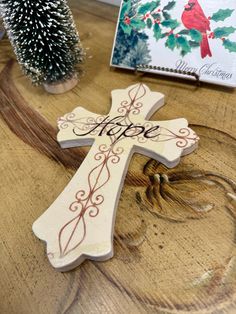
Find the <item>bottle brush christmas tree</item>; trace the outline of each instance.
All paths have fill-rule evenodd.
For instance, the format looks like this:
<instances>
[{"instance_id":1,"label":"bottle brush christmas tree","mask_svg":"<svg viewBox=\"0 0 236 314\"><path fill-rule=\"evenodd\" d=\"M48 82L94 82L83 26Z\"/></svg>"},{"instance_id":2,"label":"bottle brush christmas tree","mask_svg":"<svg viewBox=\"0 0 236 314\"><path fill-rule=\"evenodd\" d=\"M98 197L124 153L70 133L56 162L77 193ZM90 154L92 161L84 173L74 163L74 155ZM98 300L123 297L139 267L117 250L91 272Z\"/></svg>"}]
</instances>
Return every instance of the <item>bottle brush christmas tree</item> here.
<instances>
[{"instance_id":1,"label":"bottle brush christmas tree","mask_svg":"<svg viewBox=\"0 0 236 314\"><path fill-rule=\"evenodd\" d=\"M60 84L70 80L74 80L77 71L76 68L83 60L84 54L80 43L79 36L74 23L72 15L66 0L0 0L0 8L8 34L18 60L25 74L29 76L34 84L44 84L47 86Z\"/></svg>"}]
</instances>

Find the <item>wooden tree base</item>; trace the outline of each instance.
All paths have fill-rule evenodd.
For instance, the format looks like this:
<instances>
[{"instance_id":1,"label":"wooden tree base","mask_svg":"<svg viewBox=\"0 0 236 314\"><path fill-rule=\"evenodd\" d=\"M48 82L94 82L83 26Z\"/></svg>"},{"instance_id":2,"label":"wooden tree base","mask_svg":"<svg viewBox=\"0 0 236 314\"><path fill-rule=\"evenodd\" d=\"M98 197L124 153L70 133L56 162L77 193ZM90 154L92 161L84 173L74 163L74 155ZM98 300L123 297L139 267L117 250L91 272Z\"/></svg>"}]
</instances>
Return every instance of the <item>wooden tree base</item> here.
<instances>
[{"instance_id":1,"label":"wooden tree base","mask_svg":"<svg viewBox=\"0 0 236 314\"><path fill-rule=\"evenodd\" d=\"M76 75L75 74L72 78L66 81L49 84L43 84L44 88L48 93L55 94L61 94L66 92L74 88L77 84L78 83L78 79Z\"/></svg>"}]
</instances>

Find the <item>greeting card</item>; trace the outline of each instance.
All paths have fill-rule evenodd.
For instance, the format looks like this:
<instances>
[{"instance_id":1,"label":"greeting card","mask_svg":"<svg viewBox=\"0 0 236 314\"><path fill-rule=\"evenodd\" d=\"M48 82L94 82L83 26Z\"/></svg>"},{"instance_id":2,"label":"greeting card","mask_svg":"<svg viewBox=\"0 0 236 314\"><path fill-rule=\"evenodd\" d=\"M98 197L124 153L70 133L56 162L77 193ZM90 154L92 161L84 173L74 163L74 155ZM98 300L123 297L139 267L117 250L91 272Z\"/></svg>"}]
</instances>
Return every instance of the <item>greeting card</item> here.
<instances>
[{"instance_id":1,"label":"greeting card","mask_svg":"<svg viewBox=\"0 0 236 314\"><path fill-rule=\"evenodd\" d=\"M166 68L172 69L184 72L192 72L198 74L201 81L236 87L236 2L233 0L210 0L206 1L200 0L182 0L178 1L162 0L149 1L145 0L123 0L121 6L114 44L111 61L112 66L130 69L135 69L141 65Z\"/></svg>"}]
</instances>

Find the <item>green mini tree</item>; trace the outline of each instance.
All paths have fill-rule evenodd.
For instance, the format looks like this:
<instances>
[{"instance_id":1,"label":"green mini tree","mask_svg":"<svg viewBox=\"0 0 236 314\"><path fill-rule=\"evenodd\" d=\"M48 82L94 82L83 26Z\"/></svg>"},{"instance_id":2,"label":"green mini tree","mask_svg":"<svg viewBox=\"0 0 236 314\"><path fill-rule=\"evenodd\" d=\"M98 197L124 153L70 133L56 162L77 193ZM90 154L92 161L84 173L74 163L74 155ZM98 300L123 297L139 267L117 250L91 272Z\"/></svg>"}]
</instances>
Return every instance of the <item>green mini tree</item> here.
<instances>
[{"instance_id":1,"label":"green mini tree","mask_svg":"<svg viewBox=\"0 0 236 314\"><path fill-rule=\"evenodd\" d=\"M72 15L66 0L0 0L0 9L2 13L6 30L13 47L18 60L25 74L29 76L34 84L40 84L44 83L49 84L55 83L59 81L65 81L73 77L77 71L75 67L83 61L84 54L80 43L79 36L74 23Z\"/></svg>"}]
</instances>

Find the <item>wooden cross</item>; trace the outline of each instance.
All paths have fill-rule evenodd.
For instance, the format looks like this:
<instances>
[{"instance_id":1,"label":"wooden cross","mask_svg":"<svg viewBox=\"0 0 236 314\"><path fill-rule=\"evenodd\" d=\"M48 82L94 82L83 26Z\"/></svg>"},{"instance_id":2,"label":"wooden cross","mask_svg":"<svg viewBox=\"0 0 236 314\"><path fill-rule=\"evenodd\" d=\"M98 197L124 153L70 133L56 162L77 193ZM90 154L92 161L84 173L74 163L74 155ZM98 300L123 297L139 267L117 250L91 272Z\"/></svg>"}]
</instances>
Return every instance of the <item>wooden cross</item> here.
<instances>
[{"instance_id":1,"label":"wooden cross","mask_svg":"<svg viewBox=\"0 0 236 314\"><path fill-rule=\"evenodd\" d=\"M103 261L113 257L113 239L115 216L120 194L131 157L136 152L154 158L169 167L174 167L179 163L180 157L193 151L196 147L199 138L188 126L188 122L184 119L179 119L168 121L147 121L155 111L164 105L164 96L156 92L151 92L145 84L137 84L122 90L113 90L112 95L112 106L108 116L98 115L90 112L78 106L72 113L67 114L58 120L59 131L58 140L62 148L92 145L91 149L73 178L64 190L48 209L33 225L33 230L36 236L47 242L47 254L52 266L61 271L66 271L76 267L86 259Z\"/></svg>"}]
</instances>

